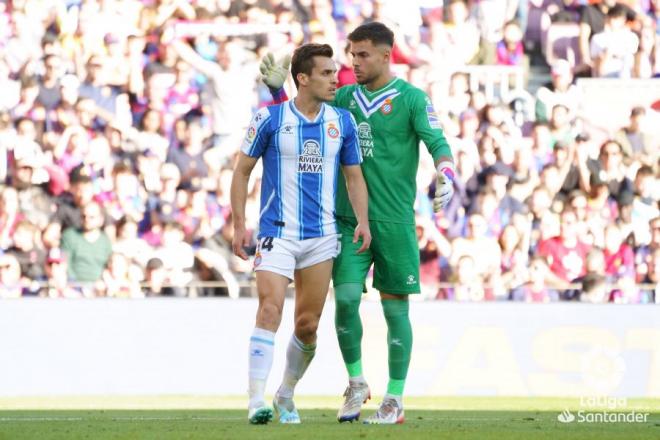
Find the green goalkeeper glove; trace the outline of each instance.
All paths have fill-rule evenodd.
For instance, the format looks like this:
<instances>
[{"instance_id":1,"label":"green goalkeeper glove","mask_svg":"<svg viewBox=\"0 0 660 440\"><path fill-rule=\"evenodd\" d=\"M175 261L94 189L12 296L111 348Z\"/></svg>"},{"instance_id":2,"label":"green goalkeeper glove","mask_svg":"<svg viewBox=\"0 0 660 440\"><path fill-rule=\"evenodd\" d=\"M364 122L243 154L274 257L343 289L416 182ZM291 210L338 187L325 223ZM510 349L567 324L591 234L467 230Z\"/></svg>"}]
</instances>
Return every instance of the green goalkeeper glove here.
<instances>
[{"instance_id":1,"label":"green goalkeeper glove","mask_svg":"<svg viewBox=\"0 0 660 440\"><path fill-rule=\"evenodd\" d=\"M286 55L277 62L276 62L272 53L267 53L261 60L260 67L260 71L262 75L262 80L269 88L276 90L281 89L289 73L289 69L291 61L291 55Z\"/></svg>"}]
</instances>

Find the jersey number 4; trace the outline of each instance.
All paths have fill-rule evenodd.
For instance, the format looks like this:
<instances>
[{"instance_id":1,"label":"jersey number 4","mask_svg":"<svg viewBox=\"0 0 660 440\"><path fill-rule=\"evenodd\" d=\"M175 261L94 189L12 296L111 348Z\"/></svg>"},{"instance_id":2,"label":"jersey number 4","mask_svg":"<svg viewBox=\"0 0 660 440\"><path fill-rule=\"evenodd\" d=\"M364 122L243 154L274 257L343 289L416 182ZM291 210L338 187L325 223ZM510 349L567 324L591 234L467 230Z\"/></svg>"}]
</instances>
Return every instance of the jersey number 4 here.
<instances>
[{"instance_id":1,"label":"jersey number 4","mask_svg":"<svg viewBox=\"0 0 660 440\"><path fill-rule=\"evenodd\" d=\"M267 251L271 251L273 248L273 237L265 237L261 245L261 248L267 250Z\"/></svg>"}]
</instances>

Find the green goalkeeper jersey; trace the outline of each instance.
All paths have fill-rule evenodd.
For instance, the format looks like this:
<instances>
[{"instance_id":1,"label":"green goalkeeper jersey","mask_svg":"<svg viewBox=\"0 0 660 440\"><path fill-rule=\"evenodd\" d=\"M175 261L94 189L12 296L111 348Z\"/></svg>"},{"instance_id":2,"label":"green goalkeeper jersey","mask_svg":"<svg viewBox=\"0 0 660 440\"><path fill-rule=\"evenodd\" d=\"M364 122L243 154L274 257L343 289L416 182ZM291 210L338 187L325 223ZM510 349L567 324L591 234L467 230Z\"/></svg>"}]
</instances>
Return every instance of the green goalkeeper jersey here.
<instances>
[{"instance_id":1,"label":"green goalkeeper jersey","mask_svg":"<svg viewBox=\"0 0 660 440\"><path fill-rule=\"evenodd\" d=\"M356 120L360 145L363 157L362 170L368 187L369 201L369 220L414 224L414 202L416 195L416 176L419 160L419 141L423 141L435 161L441 156L451 156L451 151L441 128L439 118L426 94L402 79L395 78L382 88L371 92L361 85L347 85L338 90L333 105L349 110ZM349 199L343 175L341 175L337 191L336 214L340 216L355 217Z\"/></svg>"}]
</instances>

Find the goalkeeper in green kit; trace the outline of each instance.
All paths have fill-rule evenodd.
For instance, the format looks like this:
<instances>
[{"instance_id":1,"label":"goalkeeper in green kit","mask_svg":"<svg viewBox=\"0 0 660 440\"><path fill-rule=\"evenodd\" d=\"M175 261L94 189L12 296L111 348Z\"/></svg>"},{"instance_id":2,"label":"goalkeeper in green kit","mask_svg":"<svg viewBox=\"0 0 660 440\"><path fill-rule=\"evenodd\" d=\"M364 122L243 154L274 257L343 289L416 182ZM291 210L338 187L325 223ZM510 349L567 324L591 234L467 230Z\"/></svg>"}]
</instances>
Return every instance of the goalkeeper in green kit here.
<instances>
[{"instance_id":1,"label":"goalkeeper in green kit","mask_svg":"<svg viewBox=\"0 0 660 440\"><path fill-rule=\"evenodd\" d=\"M359 243L352 243L353 232L357 224L342 177L338 188L336 214L342 249L334 264L333 274L336 308L335 323L338 341L349 376L349 384L344 394L345 400L338 413L339 422L359 420L362 404L370 398L370 390L363 375L361 353L362 328L359 307L368 271L374 264L373 285L379 290L383 310L388 329L388 347L389 381L384 399L376 413L366 419L364 423L383 424L403 423L404 419L402 397L411 355L412 339L408 295L419 293L419 256L413 207L416 194L416 176L419 159L419 140L423 141L434 160L438 170L434 206L436 212L444 207L453 195L454 166L450 148L440 127L439 119L430 100L424 92L390 73L389 65L393 46L393 32L381 23L371 22L357 27L348 37L357 84L340 88L332 105L349 110L357 122L359 141L363 157L362 169L368 188L370 225L373 239L369 250L358 255ZM282 87L288 72L288 57L277 64L269 53L262 61L261 69L264 82L270 87L277 103L287 99Z\"/></svg>"}]
</instances>

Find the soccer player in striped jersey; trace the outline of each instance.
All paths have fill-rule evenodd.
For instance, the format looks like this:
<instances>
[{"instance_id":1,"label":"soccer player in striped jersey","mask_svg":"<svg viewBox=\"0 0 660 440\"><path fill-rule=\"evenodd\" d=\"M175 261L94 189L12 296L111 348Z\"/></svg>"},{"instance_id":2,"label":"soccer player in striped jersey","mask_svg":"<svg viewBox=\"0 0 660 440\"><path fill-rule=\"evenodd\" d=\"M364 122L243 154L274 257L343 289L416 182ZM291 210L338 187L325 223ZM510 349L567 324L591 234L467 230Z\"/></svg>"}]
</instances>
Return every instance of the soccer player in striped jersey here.
<instances>
[{"instance_id":1,"label":"soccer player in striped jersey","mask_svg":"<svg viewBox=\"0 0 660 440\"><path fill-rule=\"evenodd\" d=\"M344 185L357 217L349 242L354 245L354 252L362 253L368 249L371 241L368 217L367 190L360 166L362 160L355 121L349 112L325 104L335 98L337 81L332 49L329 45L305 44L294 52L291 71L299 94L294 100L262 109L255 114L248 129L234 172L231 189L231 201L234 225L233 253L246 260L245 207L249 177L259 158L263 158L263 170L258 245L254 263L259 301L255 327L249 343L249 422L255 424L264 424L271 420L274 411L264 403L264 390L273 359L274 336L280 324L285 292L289 283L295 280L295 328L287 349L285 374L273 401L275 412L281 423L301 423L293 401L294 388L313 358L316 347L316 332L327 294L334 259L341 247L335 217L337 185ZM338 176L340 166L346 180L339 183Z\"/></svg>"},{"instance_id":2,"label":"soccer player in striped jersey","mask_svg":"<svg viewBox=\"0 0 660 440\"><path fill-rule=\"evenodd\" d=\"M413 206L416 192L416 175L419 159L419 144L422 140L434 160L437 170L434 209L439 212L452 198L454 169L452 154L431 101L424 92L401 79L392 76L389 66L393 45L393 32L382 23L372 22L357 27L348 37L357 84L344 86L338 90L333 104L351 112L358 125L358 137L364 159L362 168L369 192L369 216L373 242L369 251L357 255L353 244L342 238L342 251L335 261L333 272L336 310L335 321L338 340L349 378L349 385L344 394L345 400L337 415L340 422L358 420L362 405L371 395L362 370L361 341L363 331L359 313L359 306L366 277L373 263L374 287L380 291L382 306L388 328L388 348L389 380L385 397L376 413L366 419L364 423L383 424L403 423L404 417L402 398L412 347L412 329L409 317L409 294L419 293L419 251L416 237ZM282 87L286 74L286 66L274 62L271 54L264 58L261 68L264 81L271 89L277 102L286 99ZM340 232L349 230L356 225L356 218L344 191L340 189L337 198L337 218Z\"/></svg>"}]
</instances>

